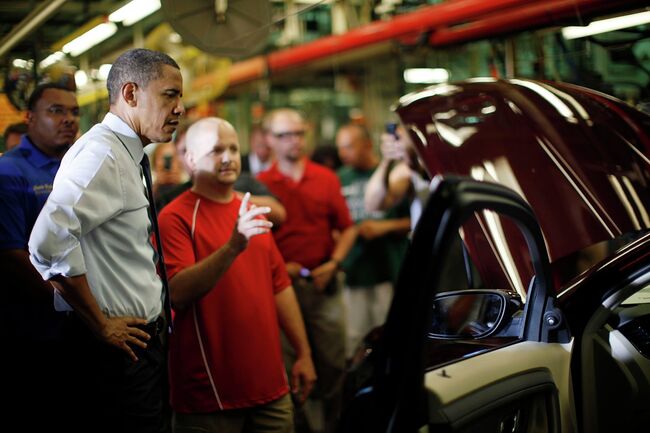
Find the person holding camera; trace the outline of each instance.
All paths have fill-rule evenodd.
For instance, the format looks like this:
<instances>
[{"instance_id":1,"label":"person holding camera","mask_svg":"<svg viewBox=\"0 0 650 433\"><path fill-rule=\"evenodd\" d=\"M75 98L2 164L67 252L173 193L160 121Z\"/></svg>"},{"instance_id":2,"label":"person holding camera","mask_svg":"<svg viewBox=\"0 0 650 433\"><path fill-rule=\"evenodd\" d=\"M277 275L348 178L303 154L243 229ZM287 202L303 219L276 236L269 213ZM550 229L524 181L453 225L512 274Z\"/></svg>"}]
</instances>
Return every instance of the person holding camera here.
<instances>
[{"instance_id":1,"label":"person holding camera","mask_svg":"<svg viewBox=\"0 0 650 433\"><path fill-rule=\"evenodd\" d=\"M364 196L367 183L379 163L378 159L373 152L373 146L368 131L364 126L356 124L348 124L339 129L336 136L336 144L343 166L337 172L342 185L342 191L358 230L357 240L342 266L346 277L343 291L344 301L347 311L346 319L347 333L346 355L348 359L352 358L359 344L368 332L384 323L392 298L393 288L407 244L406 236L410 227L408 206L405 201L386 210L366 211L364 204Z\"/></svg>"},{"instance_id":2,"label":"person holding camera","mask_svg":"<svg viewBox=\"0 0 650 433\"><path fill-rule=\"evenodd\" d=\"M176 155L176 150L173 142L169 142L157 144L152 155L152 166L154 174L153 183L153 191L156 201L163 194L167 193L183 183L187 178L184 174L182 165Z\"/></svg>"},{"instance_id":3,"label":"person holding camera","mask_svg":"<svg viewBox=\"0 0 650 433\"><path fill-rule=\"evenodd\" d=\"M419 160L409 136L406 131L401 125L389 124L386 131L381 137L381 147L382 159L367 185L364 200L365 210L369 212L389 209L406 198L410 201L411 233L415 229L427 197L428 197L430 180L428 175Z\"/></svg>"}]
</instances>

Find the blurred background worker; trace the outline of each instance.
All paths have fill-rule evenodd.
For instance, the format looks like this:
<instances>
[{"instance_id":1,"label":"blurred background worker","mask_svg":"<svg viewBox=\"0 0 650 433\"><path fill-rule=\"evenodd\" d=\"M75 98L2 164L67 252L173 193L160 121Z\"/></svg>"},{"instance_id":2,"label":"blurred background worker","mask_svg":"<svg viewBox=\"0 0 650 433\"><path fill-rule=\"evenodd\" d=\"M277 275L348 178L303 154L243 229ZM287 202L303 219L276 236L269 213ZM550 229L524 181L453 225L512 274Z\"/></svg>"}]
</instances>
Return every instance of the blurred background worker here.
<instances>
[{"instance_id":1,"label":"blurred background worker","mask_svg":"<svg viewBox=\"0 0 650 433\"><path fill-rule=\"evenodd\" d=\"M27 123L22 122L9 125L5 130L3 135L4 141L4 146L6 152L18 146L19 145L23 134L27 133Z\"/></svg>"},{"instance_id":2,"label":"blurred background worker","mask_svg":"<svg viewBox=\"0 0 650 433\"><path fill-rule=\"evenodd\" d=\"M60 385L57 381L56 373L63 320L62 313L54 312L52 286L44 281L30 262L27 244L35 221L51 191L54 178L63 156L75 139L79 125L79 108L74 91L56 84L45 84L35 88L28 102L26 134L20 136L20 144L0 157L0 272L5 279L0 304L0 335L7 352L2 357L0 371L2 385L9 398L0 407L8 412L2 415L4 420L14 419L24 424L27 416L39 415L36 420L31 419L30 423L50 420L49 414L56 413L57 402L60 402Z\"/></svg>"},{"instance_id":3,"label":"blurred background worker","mask_svg":"<svg viewBox=\"0 0 650 433\"><path fill-rule=\"evenodd\" d=\"M324 412L325 431L333 431L339 415L342 385L345 368L345 336L343 303L336 276L341 264L354 242L355 232L341 189L340 183L334 172L307 159L305 155L305 134L308 128L301 114L291 109L279 109L268 113L263 124L268 142L277 158L270 168L258 177L283 204L287 210L287 221L273 233L293 282L308 332L318 379L314 392ZM290 347L285 345L285 366L290 366L293 355ZM335 231L341 234L335 239L331 234ZM316 421L317 417L312 417L312 423L323 423Z\"/></svg>"},{"instance_id":4,"label":"blurred background worker","mask_svg":"<svg viewBox=\"0 0 650 433\"><path fill-rule=\"evenodd\" d=\"M347 333L346 356L350 359L358 345L366 334L375 327L384 323L392 299L393 287L408 242L406 236L409 230L408 206L405 202L399 203L386 211L380 210L367 212L364 205L364 197L366 184L377 167L379 162L374 153L369 134L365 127L355 124L349 124L340 128L336 136L336 144L343 166L337 172L343 188L342 191L351 213L352 218L357 227L358 236L354 246L343 263L345 273L344 300L347 311L346 317Z\"/></svg>"},{"instance_id":5,"label":"blurred background worker","mask_svg":"<svg viewBox=\"0 0 650 433\"><path fill-rule=\"evenodd\" d=\"M254 126L250 133L249 145L250 150L248 154L242 156L242 172L255 176L261 172L269 168L273 160L273 153L266 140L263 130L261 126Z\"/></svg>"},{"instance_id":6,"label":"blurred background worker","mask_svg":"<svg viewBox=\"0 0 650 433\"><path fill-rule=\"evenodd\" d=\"M163 194L168 193L176 188L189 178L184 169L181 161L176 155L176 148L174 142L158 143L153 151L151 164L153 171L153 192L156 199Z\"/></svg>"}]
</instances>

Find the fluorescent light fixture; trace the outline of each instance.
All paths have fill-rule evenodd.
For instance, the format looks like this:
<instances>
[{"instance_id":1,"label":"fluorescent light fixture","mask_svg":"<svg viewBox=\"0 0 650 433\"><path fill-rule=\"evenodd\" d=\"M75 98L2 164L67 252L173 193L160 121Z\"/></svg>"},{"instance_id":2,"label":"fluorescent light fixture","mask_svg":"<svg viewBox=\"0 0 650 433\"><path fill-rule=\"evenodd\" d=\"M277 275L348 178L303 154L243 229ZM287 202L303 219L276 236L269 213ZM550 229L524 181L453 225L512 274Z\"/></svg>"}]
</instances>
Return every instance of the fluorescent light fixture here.
<instances>
[{"instance_id":1,"label":"fluorescent light fixture","mask_svg":"<svg viewBox=\"0 0 650 433\"><path fill-rule=\"evenodd\" d=\"M179 33L174 32L170 33L170 34L168 38L169 42L173 43L178 44L182 42L182 38Z\"/></svg>"},{"instance_id":2,"label":"fluorescent light fixture","mask_svg":"<svg viewBox=\"0 0 650 433\"><path fill-rule=\"evenodd\" d=\"M161 5L160 0L133 0L109 15L109 20L112 22L120 22L125 26L130 26L160 9Z\"/></svg>"},{"instance_id":3,"label":"fluorescent light fixture","mask_svg":"<svg viewBox=\"0 0 650 433\"><path fill-rule=\"evenodd\" d=\"M79 70L75 72L74 76L76 85L78 88L83 87L88 83L88 78L87 74L83 71Z\"/></svg>"},{"instance_id":4,"label":"fluorescent light fixture","mask_svg":"<svg viewBox=\"0 0 650 433\"><path fill-rule=\"evenodd\" d=\"M39 63L39 65L41 69L45 69L54 64L62 60L65 56L65 55L62 51L58 51L52 54L51 54Z\"/></svg>"},{"instance_id":5,"label":"fluorescent light fixture","mask_svg":"<svg viewBox=\"0 0 650 433\"><path fill-rule=\"evenodd\" d=\"M62 49L63 52L72 56L77 56L110 37L117 31L117 25L110 22L100 24L78 37L64 45Z\"/></svg>"},{"instance_id":6,"label":"fluorescent light fixture","mask_svg":"<svg viewBox=\"0 0 650 433\"><path fill-rule=\"evenodd\" d=\"M405 69L403 74L405 82L416 84L434 84L447 82L449 78L449 72L443 68L411 68L409 69Z\"/></svg>"},{"instance_id":7,"label":"fluorescent light fixture","mask_svg":"<svg viewBox=\"0 0 650 433\"><path fill-rule=\"evenodd\" d=\"M27 69L31 68L32 64L31 61L26 60L17 58L13 60L12 65L17 68L22 68Z\"/></svg>"},{"instance_id":8,"label":"fluorescent light fixture","mask_svg":"<svg viewBox=\"0 0 650 433\"><path fill-rule=\"evenodd\" d=\"M106 81L110 70L112 66L112 64L103 64L99 67L97 77L100 80Z\"/></svg>"},{"instance_id":9,"label":"fluorescent light fixture","mask_svg":"<svg viewBox=\"0 0 650 433\"><path fill-rule=\"evenodd\" d=\"M562 28L562 34L565 39L573 39L580 38L602 33L613 31L645 24L650 22L650 11L636 13L613 18L594 21L587 26L573 26Z\"/></svg>"}]
</instances>

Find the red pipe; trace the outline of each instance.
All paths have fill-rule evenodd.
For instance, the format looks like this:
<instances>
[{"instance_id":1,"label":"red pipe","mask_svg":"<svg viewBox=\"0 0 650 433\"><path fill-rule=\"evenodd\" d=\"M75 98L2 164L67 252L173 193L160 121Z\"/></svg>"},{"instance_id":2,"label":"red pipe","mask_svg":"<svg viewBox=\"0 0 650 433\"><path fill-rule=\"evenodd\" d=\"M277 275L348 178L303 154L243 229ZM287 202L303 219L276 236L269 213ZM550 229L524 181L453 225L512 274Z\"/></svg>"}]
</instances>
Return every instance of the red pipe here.
<instances>
[{"instance_id":1,"label":"red pipe","mask_svg":"<svg viewBox=\"0 0 650 433\"><path fill-rule=\"evenodd\" d=\"M350 31L342 35L334 35L322 38L310 43L274 52L266 56L267 70L258 66L263 57L257 56L245 61L257 66L253 68L244 68L247 73L231 75L230 86L261 78L268 72L272 73L295 68L310 62L369 45L392 39L411 36L430 30L435 30L430 39L431 45L445 45L547 24L579 14L591 13L600 10L611 10L626 5L639 4L634 0L547 0L543 2L532 0L450 0L440 4L424 7L409 13L397 16L390 20L375 22ZM232 68L237 69L238 62Z\"/></svg>"},{"instance_id":2,"label":"red pipe","mask_svg":"<svg viewBox=\"0 0 650 433\"><path fill-rule=\"evenodd\" d=\"M535 0L451 0L440 4L420 8L415 11L401 15L387 21L377 21L350 31L344 34L328 36L306 44L270 53L267 57L268 65L271 72L292 68L325 57L416 32L423 32L438 26L458 23L494 11L533 2Z\"/></svg>"},{"instance_id":3,"label":"red pipe","mask_svg":"<svg viewBox=\"0 0 650 433\"><path fill-rule=\"evenodd\" d=\"M542 25L552 24L576 15L576 0L564 0L555 2L551 10L548 3L539 3L523 6L519 8L485 16L481 20L472 22L455 28L448 28L436 29L429 39L430 45L437 46L463 42L516 31ZM580 13L590 13L603 6L602 2L582 2ZM608 2L606 6L611 9L616 6L623 6L634 2L622 0Z\"/></svg>"}]
</instances>

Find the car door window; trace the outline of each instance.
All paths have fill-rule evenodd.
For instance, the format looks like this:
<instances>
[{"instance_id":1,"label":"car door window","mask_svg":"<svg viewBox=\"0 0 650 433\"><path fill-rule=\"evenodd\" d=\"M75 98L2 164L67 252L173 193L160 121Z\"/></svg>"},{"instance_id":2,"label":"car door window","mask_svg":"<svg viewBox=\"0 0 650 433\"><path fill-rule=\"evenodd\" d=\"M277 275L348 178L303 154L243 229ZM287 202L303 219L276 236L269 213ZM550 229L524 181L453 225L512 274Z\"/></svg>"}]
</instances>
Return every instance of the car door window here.
<instances>
[{"instance_id":1,"label":"car door window","mask_svg":"<svg viewBox=\"0 0 650 433\"><path fill-rule=\"evenodd\" d=\"M510 218L493 211L481 211L468 218L458 230L458 234L449 245L439 266L441 270L439 279L434 290L437 294L459 293L459 296L447 296L438 306L447 309L444 316L446 323L435 322L440 315L435 315L427 339L427 365L429 369L462 358L475 355L519 341L522 337L524 324L524 312L527 290L535 276L529 251L520 229ZM505 313L496 325L497 305L494 298L499 298L506 304ZM494 296L471 295L477 290L489 290L495 292Z\"/></svg>"}]
</instances>

